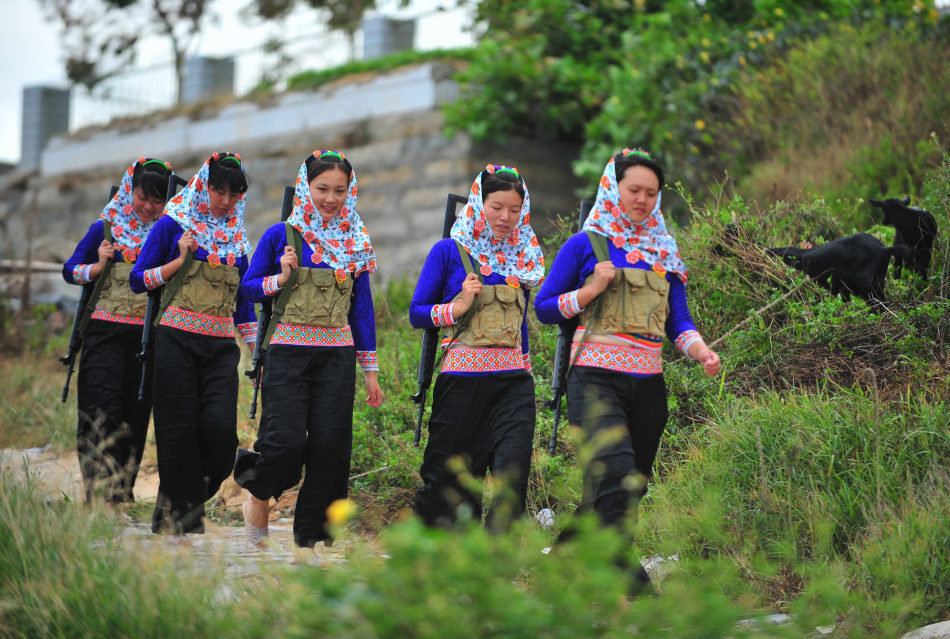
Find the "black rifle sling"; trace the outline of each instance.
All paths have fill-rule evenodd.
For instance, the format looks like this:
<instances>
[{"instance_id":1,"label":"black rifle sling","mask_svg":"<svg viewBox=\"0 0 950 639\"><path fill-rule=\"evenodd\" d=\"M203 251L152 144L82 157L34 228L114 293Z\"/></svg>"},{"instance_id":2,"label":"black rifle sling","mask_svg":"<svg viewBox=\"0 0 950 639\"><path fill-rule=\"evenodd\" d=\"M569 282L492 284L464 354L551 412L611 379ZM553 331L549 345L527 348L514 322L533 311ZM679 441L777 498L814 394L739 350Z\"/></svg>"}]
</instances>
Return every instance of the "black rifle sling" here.
<instances>
[{"instance_id":1,"label":"black rifle sling","mask_svg":"<svg viewBox=\"0 0 950 639\"><path fill-rule=\"evenodd\" d=\"M261 352L266 351L278 323L282 317L297 279L297 269L292 269L287 280L274 303L271 316L260 346ZM289 222L285 222L286 245L294 247L298 260L298 270L300 267L299 262L302 250L302 236Z\"/></svg>"},{"instance_id":2,"label":"black rifle sling","mask_svg":"<svg viewBox=\"0 0 950 639\"><path fill-rule=\"evenodd\" d=\"M606 261L610 261L609 251L605 237L588 230L586 232L598 263ZM567 373L569 373L582 349L588 335L592 328L589 324L585 329L581 339L577 346L568 366ZM594 324L599 318L599 314L602 298L602 294L596 297L591 308L591 320L590 324Z\"/></svg>"},{"instance_id":3,"label":"black rifle sling","mask_svg":"<svg viewBox=\"0 0 950 639\"><path fill-rule=\"evenodd\" d=\"M172 278L165 286L162 296L161 301L152 326L159 326L160 321L166 309L175 295L181 287L186 273L193 259L193 252L189 249L185 253L184 261L179 269Z\"/></svg>"},{"instance_id":4,"label":"black rifle sling","mask_svg":"<svg viewBox=\"0 0 950 639\"><path fill-rule=\"evenodd\" d=\"M84 336L93 312L100 296L103 285L110 273L113 265L114 260L110 259L105 264L94 282L92 291L88 301L83 311L83 315L79 325L79 332L80 336ZM111 232L111 220L103 220L104 240L111 244L114 239Z\"/></svg>"}]
</instances>

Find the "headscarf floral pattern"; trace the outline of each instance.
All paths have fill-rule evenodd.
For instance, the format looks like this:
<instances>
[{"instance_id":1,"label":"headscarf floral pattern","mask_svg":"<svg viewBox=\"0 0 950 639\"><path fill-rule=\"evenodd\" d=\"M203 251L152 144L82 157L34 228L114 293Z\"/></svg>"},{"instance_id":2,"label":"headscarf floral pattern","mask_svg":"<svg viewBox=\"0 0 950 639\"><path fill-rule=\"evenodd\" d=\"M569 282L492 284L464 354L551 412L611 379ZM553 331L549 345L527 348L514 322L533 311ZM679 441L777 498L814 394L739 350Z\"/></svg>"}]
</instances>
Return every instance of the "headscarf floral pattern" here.
<instances>
[{"instance_id":1,"label":"headscarf floral pattern","mask_svg":"<svg viewBox=\"0 0 950 639\"><path fill-rule=\"evenodd\" d=\"M505 277L506 283L517 288L519 283L531 288L543 281L545 262L538 239L530 224L530 198L527 186L522 179L525 195L521 208L519 221L504 240L496 239L485 216L480 171L471 188L467 205L459 214L451 229L450 237L460 243L475 259L483 276L496 273ZM489 164L485 170L492 175L499 167Z\"/></svg>"},{"instance_id":2,"label":"headscarf floral pattern","mask_svg":"<svg viewBox=\"0 0 950 639\"><path fill-rule=\"evenodd\" d=\"M647 219L642 222L634 222L629 219L621 201L613 156L605 167L599 186L595 203L586 220L582 230L594 232L605 237L615 246L626 252L626 261L632 264L642 261L650 265L653 271L662 276L669 272L674 273L685 283L688 278L687 269L680 256L675 239L668 233L660 207L661 198L658 192L656 205ZM640 155L646 152L637 151Z\"/></svg>"},{"instance_id":3,"label":"headscarf floral pattern","mask_svg":"<svg viewBox=\"0 0 950 639\"><path fill-rule=\"evenodd\" d=\"M183 190L169 201L164 213L171 215L184 230L191 231L200 247L207 251L209 264L216 266L223 261L233 267L239 258L250 252L250 244L248 240L243 217L246 201L246 192L241 195L229 216L220 218L212 214L208 189L209 167L211 162L233 157L240 161L240 155L215 152L204 164ZM246 173L245 164L241 161L241 170Z\"/></svg>"},{"instance_id":4,"label":"headscarf floral pattern","mask_svg":"<svg viewBox=\"0 0 950 639\"><path fill-rule=\"evenodd\" d=\"M313 204L307 174L306 160L300 167L296 181L293 210L288 220L301 234L313 252L311 259L314 264L323 263L334 269L339 280L348 272L355 277L363 272L371 273L377 269L376 258L369 235L356 210L358 190L355 169L349 176L348 190L345 202L339 213L329 220L324 220ZM329 151L315 150L312 155L318 158ZM336 155L344 158L342 153L331 151ZM345 171L345 165L341 164L340 168Z\"/></svg>"},{"instance_id":5,"label":"headscarf floral pattern","mask_svg":"<svg viewBox=\"0 0 950 639\"><path fill-rule=\"evenodd\" d=\"M137 258L152 226L163 215L164 211L148 222L142 222L134 210L133 201L133 181L135 168L153 159L141 157L127 168L116 194L109 202L100 214L99 218L110 222L113 241L126 263L134 263ZM165 167L170 171L171 167L169 163L164 162Z\"/></svg>"}]
</instances>

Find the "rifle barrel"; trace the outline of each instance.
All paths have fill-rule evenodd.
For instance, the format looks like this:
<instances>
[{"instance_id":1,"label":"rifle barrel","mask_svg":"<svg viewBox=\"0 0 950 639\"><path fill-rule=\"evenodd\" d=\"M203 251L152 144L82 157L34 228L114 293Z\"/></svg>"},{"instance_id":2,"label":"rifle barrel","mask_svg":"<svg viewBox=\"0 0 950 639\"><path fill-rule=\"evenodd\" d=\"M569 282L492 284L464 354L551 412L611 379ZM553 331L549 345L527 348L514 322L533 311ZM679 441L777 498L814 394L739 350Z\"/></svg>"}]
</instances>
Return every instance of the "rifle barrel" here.
<instances>
[{"instance_id":1,"label":"rifle barrel","mask_svg":"<svg viewBox=\"0 0 950 639\"><path fill-rule=\"evenodd\" d=\"M558 334L555 353L555 360L551 385L553 398L546 404L554 410L554 422L548 448L549 455L554 455L556 448L558 429L562 403L561 399L566 389L568 368L570 356L570 345L578 322L576 318L570 318L558 324ZM580 204L579 217L579 230L582 228L595 202L588 200L582 200Z\"/></svg>"},{"instance_id":2,"label":"rifle barrel","mask_svg":"<svg viewBox=\"0 0 950 639\"><path fill-rule=\"evenodd\" d=\"M420 354L420 360L417 372L418 391L410 398L419 405L419 409L414 436L414 445L418 447L421 439L421 431L425 408L427 392L430 386L434 372L435 356L439 334L439 328L424 329ZM447 197L442 230L442 239L448 238L456 217L456 204L467 204L469 198L450 193Z\"/></svg>"}]
</instances>

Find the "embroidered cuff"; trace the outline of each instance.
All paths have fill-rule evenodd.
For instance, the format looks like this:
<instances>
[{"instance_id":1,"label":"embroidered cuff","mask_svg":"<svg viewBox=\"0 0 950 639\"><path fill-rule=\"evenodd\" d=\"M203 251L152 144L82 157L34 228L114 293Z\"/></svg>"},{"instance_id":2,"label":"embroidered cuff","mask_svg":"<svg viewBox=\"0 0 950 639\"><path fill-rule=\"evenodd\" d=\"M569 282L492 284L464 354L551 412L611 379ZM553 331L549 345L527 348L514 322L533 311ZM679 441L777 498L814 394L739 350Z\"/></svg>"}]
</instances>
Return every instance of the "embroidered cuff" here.
<instances>
[{"instance_id":1,"label":"embroidered cuff","mask_svg":"<svg viewBox=\"0 0 950 639\"><path fill-rule=\"evenodd\" d=\"M369 371L379 371L379 366L377 353L374 349L373 351L356 351L356 359L362 371L366 372Z\"/></svg>"},{"instance_id":2,"label":"embroidered cuff","mask_svg":"<svg viewBox=\"0 0 950 639\"><path fill-rule=\"evenodd\" d=\"M271 296L276 295L282 288L277 284L278 275L271 275L273 276L268 276L263 279L263 290L266 295Z\"/></svg>"},{"instance_id":3,"label":"embroidered cuff","mask_svg":"<svg viewBox=\"0 0 950 639\"><path fill-rule=\"evenodd\" d=\"M238 331L246 343L253 343L256 339L258 324L257 322L248 322L248 323L237 324Z\"/></svg>"},{"instance_id":4,"label":"embroidered cuff","mask_svg":"<svg viewBox=\"0 0 950 639\"><path fill-rule=\"evenodd\" d=\"M150 290L157 288L165 284L165 282L161 274L161 266L143 271L143 278L145 286Z\"/></svg>"},{"instance_id":5,"label":"embroidered cuff","mask_svg":"<svg viewBox=\"0 0 950 639\"><path fill-rule=\"evenodd\" d=\"M530 354L530 351L522 353L523 357L524 367L526 371L530 372L532 369Z\"/></svg>"},{"instance_id":6,"label":"embroidered cuff","mask_svg":"<svg viewBox=\"0 0 950 639\"><path fill-rule=\"evenodd\" d=\"M73 270L72 275L73 279L76 284L84 284L89 283L91 279L89 274L93 265L91 264L84 265L77 265Z\"/></svg>"},{"instance_id":7,"label":"embroidered cuff","mask_svg":"<svg viewBox=\"0 0 950 639\"><path fill-rule=\"evenodd\" d=\"M430 314L431 319L435 327L447 326L456 324L456 320L452 315L452 307L454 303L450 302L451 303L433 305Z\"/></svg>"},{"instance_id":8,"label":"embroidered cuff","mask_svg":"<svg viewBox=\"0 0 950 639\"><path fill-rule=\"evenodd\" d=\"M680 334L675 341L675 347L689 357L690 357L688 351L691 345L698 341L702 341L702 338L699 332L695 330L687 330Z\"/></svg>"},{"instance_id":9,"label":"embroidered cuff","mask_svg":"<svg viewBox=\"0 0 950 639\"><path fill-rule=\"evenodd\" d=\"M566 320L578 315L583 310L579 305L577 300L579 291L575 290L568 293L564 293L558 297L558 310Z\"/></svg>"}]
</instances>

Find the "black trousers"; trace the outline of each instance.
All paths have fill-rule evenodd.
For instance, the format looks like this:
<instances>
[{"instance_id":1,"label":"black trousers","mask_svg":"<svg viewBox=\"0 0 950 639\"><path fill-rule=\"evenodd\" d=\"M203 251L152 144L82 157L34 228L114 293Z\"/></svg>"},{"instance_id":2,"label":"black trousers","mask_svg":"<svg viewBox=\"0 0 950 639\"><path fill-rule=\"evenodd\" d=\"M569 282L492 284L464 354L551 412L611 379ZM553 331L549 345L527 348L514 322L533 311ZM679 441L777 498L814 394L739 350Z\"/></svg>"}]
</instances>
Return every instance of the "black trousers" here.
<instances>
[{"instance_id":1,"label":"black trousers","mask_svg":"<svg viewBox=\"0 0 950 639\"><path fill-rule=\"evenodd\" d=\"M156 330L155 356L154 417L160 485L152 523L153 532L203 532L204 503L216 493L231 471L238 442L236 434L239 349L233 338L206 336L160 325Z\"/></svg>"},{"instance_id":2,"label":"black trousers","mask_svg":"<svg viewBox=\"0 0 950 639\"><path fill-rule=\"evenodd\" d=\"M423 484L417 491L414 510L430 526L449 527L456 521L460 508L468 508L476 522L482 518L482 497L465 485L465 474L470 473L473 478L484 478L488 470L504 482L501 496L495 499L487 518L488 525L495 529L502 529L514 518L524 514L536 416L533 378L525 370L477 377L440 374L435 383L432 414L429 424L429 436L420 473ZM465 466L455 463L455 459L461 459Z\"/></svg>"},{"instance_id":3,"label":"black trousers","mask_svg":"<svg viewBox=\"0 0 950 639\"><path fill-rule=\"evenodd\" d=\"M77 447L86 503L98 498L113 503L134 501L133 489L145 447L151 404L151 367L149 367L143 400L139 402L138 395L142 365L136 358L141 348L142 326L92 319L88 324L80 357L77 385L78 422L77 427Z\"/></svg>"},{"instance_id":4,"label":"black trousers","mask_svg":"<svg viewBox=\"0 0 950 639\"><path fill-rule=\"evenodd\" d=\"M262 378L262 415L254 452L240 451L234 470L235 480L258 499L276 498L299 482L302 470L306 466L304 480L297 497L294 520L295 543L302 547L310 547L321 541L332 543L333 537L327 526L326 509L333 502L347 497L353 434L352 418L355 393L355 350L353 346L337 347L274 345L268 348Z\"/></svg>"},{"instance_id":5,"label":"black trousers","mask_svg":"<svg viewBox=\"0 0 950 639\"><path fill-rule=\"evenodd\" d=\"M646 481L650 476L668 416L666 385L662 374L645 377L638 377L596 368L574 366L569 373L567 389L569 422L583 429L587 444L594 446L593 454L584 472L584 489L581 510L594 509L603 524L619 526L628 514L635 516L637 503L646 492Z\"/></svg>"}]
</instances>

